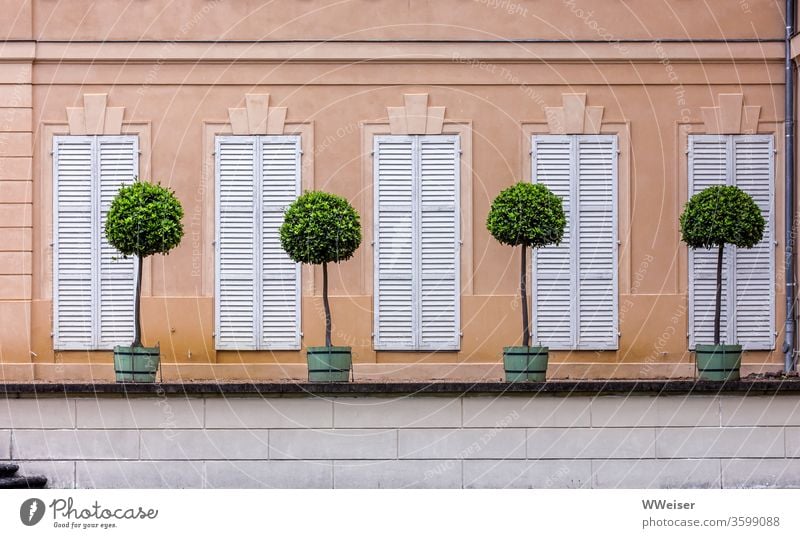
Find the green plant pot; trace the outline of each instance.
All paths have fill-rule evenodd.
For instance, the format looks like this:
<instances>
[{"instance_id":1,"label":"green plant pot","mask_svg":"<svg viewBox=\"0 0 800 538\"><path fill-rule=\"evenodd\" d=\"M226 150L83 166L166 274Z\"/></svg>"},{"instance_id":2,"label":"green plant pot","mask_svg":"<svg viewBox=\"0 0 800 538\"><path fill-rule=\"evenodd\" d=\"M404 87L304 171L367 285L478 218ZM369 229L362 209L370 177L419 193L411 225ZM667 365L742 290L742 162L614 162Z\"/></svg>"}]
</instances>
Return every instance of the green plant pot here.
<instances>
[{"instance_id":1,"label":"green plant pot","mask_svg":"<svg viewBox=\"0 0 800 538\"><path fill-rule=\"evenodd\" d=\"M156 373L159 367L160 361L160 347L140 347L116 346L114 349L114 364L116 379L117 382L130 382L153 383L156 381Z\"/></svg>"},{"instance_id":2,"label":"green plant pot","mask_svg":"<svg viewBox=\"0 0 800 538\"><path fill-rule=\"evenodd\" d=\"M307 347L308 379L312 382L345 382L349 380L352 363L351 347L347 346L324 346L320 347Z\"/></svg>"},{"instance_id":3,"label":"green plant pot","mask_svg":"<svg viewBox=\"0 0 800 538\"><path fill-rule=\"evenodd\" d=\"M549 351L548 347L530 346L503 347L503 358L506 381L510 382L527 381L545 381L548 362L548 355Z\"/></svg>"},{"instance_id":4,"label":"green plant pot","mask_svg":"<svg viewBox=\"0 0 800 538\"><path fill-rule=\"evenodd\" d=\"M740 345L697 345L696 346L696 361L699 380L717 381L740 380L741 355L742 349Z\"/></svg>"}]
</instances>

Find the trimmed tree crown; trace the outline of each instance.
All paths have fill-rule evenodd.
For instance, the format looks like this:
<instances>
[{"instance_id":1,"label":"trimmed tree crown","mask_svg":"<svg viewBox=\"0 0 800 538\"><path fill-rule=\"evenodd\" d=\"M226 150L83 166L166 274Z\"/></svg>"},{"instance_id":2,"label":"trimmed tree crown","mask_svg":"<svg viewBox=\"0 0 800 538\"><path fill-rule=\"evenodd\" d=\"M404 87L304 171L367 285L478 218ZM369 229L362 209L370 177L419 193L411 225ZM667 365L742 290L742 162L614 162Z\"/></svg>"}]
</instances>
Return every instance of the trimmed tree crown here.
<instances>
[{"instance_id":1,"label":"trimmed tree crown","mask_svg":"<svg viewBox=\"0 0 800 538\"><path fill-rule=\"evenodd\" d=\"M162 186L143 181L136 180L133 184L121 187L113 201L107 215L105 227L105 232L108 242L125 257L135 255L143 258L157 253L166 254L179 244L184 234L183 226L181 220L184 215L181 204L172 191Z\"/></svg>"},{"instance_id":2,"label":"trimmed tree crown","mask_svg":"<svg viewBox=\"0 0 800 538\"><path fill-rule=\"evenodd\" d=\"M522 245L527 247L538 248L553 244L559 244L563 237L566 221L561 199L543 185L524 182L520 182L503 190L494 200L487 218L486 225L491 235L501 243L513 246Z\"/></svg>"},{"instance_id":3,"label":"trimmed tree crown","mask_svg":"<svg viewBox=\"0 0 800 538\"><path fill-rule=\"evenodd\" d=\"M336 195L319 191L310 191L303 194L287 208L280 231L281 246L293 261L308 264L319 264L344 261L352 257L362 240L360 219L357 212L346 199Z\"/></svg>"},{"instance_id":4,"label":"trimmed tree crown","mask_svg":"<svg viewBox=\"0 0 800 538\"><path fill-rule=\"evenodd\" d=\"M730 244L743 248L752 248L762 239L766 223L761 211L750 195L735 186L718 185L707 188L691 197L680 217L680 228L682 239L690 248L710 248Z\"/></svg>"}]
</instances>

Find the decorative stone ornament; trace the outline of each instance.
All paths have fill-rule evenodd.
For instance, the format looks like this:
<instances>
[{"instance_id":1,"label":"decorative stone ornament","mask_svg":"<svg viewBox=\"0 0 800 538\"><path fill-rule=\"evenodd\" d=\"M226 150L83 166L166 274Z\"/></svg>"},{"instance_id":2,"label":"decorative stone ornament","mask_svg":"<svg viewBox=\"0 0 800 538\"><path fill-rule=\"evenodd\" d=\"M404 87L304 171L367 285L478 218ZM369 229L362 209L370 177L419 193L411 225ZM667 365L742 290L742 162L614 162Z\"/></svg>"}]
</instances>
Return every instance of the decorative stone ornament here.
<instances>
[{"instance_id":1,"label":"decorative stone ornament","mask_svg":"<svg viewBox=\"0 0 800 538\"><path fill-rule=\"evenodd\" d=\"M562 98L562 107L546 107L545 111L550 134L599 134L601 128L604 106L586 106L586 93L563 93Z\"/></svg>"},{"instance_id":2,"label":"decorative stone ornament","mask_svg":"<svg viewBox=\"0 0 800 538\"><path fill-rule=\"evenodd\" d=\"M718 107L702 107L701 110L706 134L755 134L758 130L758 125L761 106L744 105L744 98L742 93L718 94Z\"/></svg>"},{"instance_id":3,"label":"decorative stone ornament","mask_svg":"<svg viewBox=\"0 0 800 538\"><path fill-rule=\"evenodd\" d=\"M107 107L107 94L101 94L83 94L84 107L67 107L66 111L70 135L121 135L124 107Z\"/></svg>"},{"instance_id":4,"label":"decorative stone ornament","mask_svg":"<svg viewBox=\"0 0 800 538\"><path fill-rule=\"evenodd\" d=\"M287 107L269 107L269 94L245 94L245 108L229 108L228 112L233 135L280 135L284 133L284 127L287 111Z\"/></svg>"},{"instance_id":5,"label":"decorative stone ornament","mask_svg":"<svg viewBox=\"0 0 800 538\"><path fill-rule=\"evenodd\" d=\"M427 105L429 94L404 94L404 107L387 107L391 135L419 135L426 134L433 135L442 133L445 111L445 107L441 106L432 107Z\"/></svg>"}]
</instances>

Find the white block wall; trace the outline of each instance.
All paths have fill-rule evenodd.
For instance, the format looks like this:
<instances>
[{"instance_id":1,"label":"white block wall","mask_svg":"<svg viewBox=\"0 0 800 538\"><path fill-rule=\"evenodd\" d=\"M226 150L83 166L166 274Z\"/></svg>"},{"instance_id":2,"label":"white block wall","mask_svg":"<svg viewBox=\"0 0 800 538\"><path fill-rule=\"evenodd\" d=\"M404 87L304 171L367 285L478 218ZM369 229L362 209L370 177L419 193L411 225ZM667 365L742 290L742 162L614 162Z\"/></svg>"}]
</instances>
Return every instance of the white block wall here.
<instances>
[{"instance_id":1,"label":"white block wall","mask_svg":"<svg viewBox=\"0 0 800 538\"><path fill-rule=\"evenodd\" d=\"M183 488L223 487L334 488L505 488L800 487L800 397L794 395L756 396L726 395L543 396L261 397L255 396L161 397L53 397L0 399L0 459L20 463L24 474L45 474L51 487L76 488L162 487Z\"/></svg>"}]
</instances>

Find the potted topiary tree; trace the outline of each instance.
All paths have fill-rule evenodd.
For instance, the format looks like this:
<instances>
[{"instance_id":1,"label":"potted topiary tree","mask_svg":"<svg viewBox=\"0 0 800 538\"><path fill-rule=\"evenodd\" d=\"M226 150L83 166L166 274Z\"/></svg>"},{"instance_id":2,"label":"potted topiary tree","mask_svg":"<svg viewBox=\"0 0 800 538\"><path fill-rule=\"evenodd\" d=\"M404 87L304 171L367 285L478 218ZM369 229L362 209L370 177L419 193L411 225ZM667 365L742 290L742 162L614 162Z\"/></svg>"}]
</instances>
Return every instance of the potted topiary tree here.
<instances>
[{"instance_id":1,"label":"potted topiary tree","mask_svg":"<svg viewBox=\"0 0 800 538\"><path fill-rule=\"evenodd\" d=\"M530 327L528 313L527 278L527 248L540 248L553 244L559 244L563 237L566 221L561 199L542 184L520 182L504 190L494 199L486 222L487 228L494 238L501 243L513 246L521 246L520 285L520 295L522 310L522 346L505 347L503 351L504 368L507 381L545 381L549 351L547 347L530 346Z\"/></svg>"},{"instance_id":2,"label":"potted topiary tree","mask_svg":"<svg viewBox=\"0 0 800 538\"><path fill-rule=\"evenodd\" d=\"M159 185L137 180L132 184L121 188L113 201L106 217L105 232L108 242L121 253L123 257L136 256L138 269L136 277L134 319L134 339L130 346L115 346L114 351L114 363L117 382L154 382L160 361L160 347L143 347L141 339L141 315L140 310L142 267L143 259L157 253L166 254L179 244L184 234L182 222L183 212L181 204L172 191Z\"/></svg>"},{"instance_id":3,"label":"potted topiary tree","mask_svg":"<svg viewBox=\"0 0 800 538\"><path fill-rule=\"evenodd\" d=\"M696 344L696 361L699 377L705 380L722 381L739 379L739 372L741 361L741 346L734 344L720 344L720 337L722 270L725 244L732 244L740 248L752 248L761 241L766 223L760 209L749 195L737 187L733 186L718 185L707 188L691 197L680 217L680 228L682 239L690 248L717 248L716 297L714 324L714 344Z\"/></svg>"},{"instance_id":4,"label":"potted topiary tree","mask_svg":"<svg viewBox=\"0 0 800 538\"><path fill-rule=\"evenodd\" d=\"M357 212L344 198L325 192L311 191L303 194L287 208L280 232L281 246L295 262L317 265L321 263L323 272L323 301L325 316L325 347L307 347L307 357L309 381L348 381L352 363L351 348L344 346L333 346L331 340L332 323L328 295L328 263L345 261L352 257L362 240L360 220Z\"/></svg>"}]
</instances>

